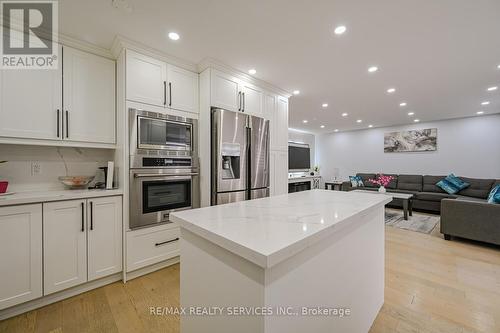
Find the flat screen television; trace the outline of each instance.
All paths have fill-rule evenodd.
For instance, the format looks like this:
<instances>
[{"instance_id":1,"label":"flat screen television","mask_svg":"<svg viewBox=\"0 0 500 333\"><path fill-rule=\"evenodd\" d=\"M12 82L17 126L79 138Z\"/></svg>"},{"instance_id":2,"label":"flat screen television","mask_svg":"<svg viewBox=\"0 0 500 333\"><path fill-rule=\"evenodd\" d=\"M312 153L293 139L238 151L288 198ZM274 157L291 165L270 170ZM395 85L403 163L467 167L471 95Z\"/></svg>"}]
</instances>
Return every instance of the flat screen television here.
<instances>
[{"instance_id":1,"label":"flat screen television","mask_svg":"<svg viewBox=\"0 0 500 333\"><path fill-rule=\"evenodd\" d=\"M310 148L307 146L293 145L289 145L288 150L288 161L290 171L307 171L311 169L310 162Z\"/></svg>"}]
</instances>

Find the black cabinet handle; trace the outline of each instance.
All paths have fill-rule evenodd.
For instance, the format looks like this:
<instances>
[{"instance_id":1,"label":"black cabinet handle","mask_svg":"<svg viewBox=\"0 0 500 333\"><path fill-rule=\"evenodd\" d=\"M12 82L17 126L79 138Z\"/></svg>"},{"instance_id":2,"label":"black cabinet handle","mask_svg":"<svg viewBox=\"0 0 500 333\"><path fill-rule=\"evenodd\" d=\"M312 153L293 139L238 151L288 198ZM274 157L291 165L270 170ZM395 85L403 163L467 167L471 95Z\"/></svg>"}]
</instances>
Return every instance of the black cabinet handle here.
<instances>
[{"instance_id":1,"label":"black cabinet handle","mask_svg":"<svg viewBox=\"0 0 500 333\"><path fill-rule=\"evenodd\" d=\"M169 106L173 105L172 104L172 84L173 83L169 82Z\"/></svg>"},{"instance_id":2,"label":"black cabinet handle","mask_svg":"<svg viewBox=\"0 0 500 333\"><path fill-rule=\"evenodd\" d=\"M84 207L85 205L83 201L81 204L81 232L85 232L85 224L84 226L85 222L85 210L84 212L85 207Z\"/></svg>"},{"instance_id":3,"label":"black cabinet handle","mask_svg":"<svg viewBox=\"0 0 500 333\"><path fill-rule=\"evenodd\" d=\"M163 86L164 90L164 99L163 104L166 105L166 81L164 81L163 84L164 88Z\"/></svg>"},{"instance_id":4,"label":"black cabinet handle","mask_svg":"<svg viewBox=\"0 0 500 333\"><path fill-rule=\"evenodd\" d=\"M93 230L93 203L91 200L90 205L90 230Z\"/></svg>"},{"instance_id":5,"label":"black cabinet handle","mask_svg":"<svg viewBox=\"0 0 500 333\"><path fill-rule=\"evenodd\" d=\"M245 93L242 93L242 102L243 100L242 105L242 111L245 112Z\"/></svg>"},{"instance_id":6,"label":"black cabinet handle","mask_svg":"<svg viewBox=\"0 0 500 333\"><path fill-rule=\"evenodd\" d=\"M178 236L177 238L170 240L158 243L155 243L155 245L156 247L170 243L174 242L179 240Z\"/></svg>"},{"instance_id":7,"label":"black cabinet handle","mask_svg":"<svg viewBox=\"0 0 500 333\"><path fill-rule=\"evenodd\" d=\"M241 92L239 92L238 95L238 105L239 103L238 107L238 111L241 111Z\"/></svg>"},{"instance_id":8,"label":"black cabinet handle","mask_svg":"<svg viewBox=\"0 0 500 333\"><path fill-rule=\"evenodd\" d=\"M66 138L69 138L69 113L67 109L66 112Z\"/></svg>"},{"instance_id":9,"label":"black cabinet handle","mask_svg":"<svg viewBox=\"0 0 500 333\"><path fill-rule=\"evenodd\" d=\"M59 139L60 135L60 111L61 110L57 109L57 136Z\"/></svg>"}]
</instances>

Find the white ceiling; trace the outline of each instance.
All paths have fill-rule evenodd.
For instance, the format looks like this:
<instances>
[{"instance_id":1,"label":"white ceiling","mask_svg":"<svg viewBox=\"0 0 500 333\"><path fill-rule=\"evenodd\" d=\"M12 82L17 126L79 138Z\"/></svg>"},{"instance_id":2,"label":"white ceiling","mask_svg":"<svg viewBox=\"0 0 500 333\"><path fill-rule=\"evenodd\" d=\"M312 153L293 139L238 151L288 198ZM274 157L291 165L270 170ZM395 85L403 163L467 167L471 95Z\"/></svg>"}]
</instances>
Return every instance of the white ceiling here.
<instances>
[{"instance_id":1,"label":"white ceiling","mask_svg":"<svg viewBox=\"0 0 500 333\"><path fill-rule=\"evenodd\" d=\"M60 0L60 29L62 33L108 48L117 33L172 55L197 63L209 56L245 72L251 68L257 69L257 77L288 91L299 89L301 94L290 99L290 127L317 133L365 128L371 123L376 127L409 123L413 121L407 114L410 110L422 121L472 116L481 109L487 114L500 112L500 91L486 92L487 87L500 84L500 11L500 0L422 0L418 1L398 0L316 0L197 0L127 0L133 11L112 8L111 0ZM342 36L333 35L333 27L346 24L348 31ZM178 41L170 41L167 37L168 31L177 31L182 38ZM376 64L380 71L369 74L366 68ZM385 91L390 87L396 87L396 92L390 95ZM409 104L405 109L398 107L403 100ZM481 106L481 101L491 101L490 106ZM342 112L349 112L349 117L341 117ZM323 109L321 103L328 103L330 107ZM356 119L363 119L361 124L356 123Z\"/></svg>"}]
</instances>

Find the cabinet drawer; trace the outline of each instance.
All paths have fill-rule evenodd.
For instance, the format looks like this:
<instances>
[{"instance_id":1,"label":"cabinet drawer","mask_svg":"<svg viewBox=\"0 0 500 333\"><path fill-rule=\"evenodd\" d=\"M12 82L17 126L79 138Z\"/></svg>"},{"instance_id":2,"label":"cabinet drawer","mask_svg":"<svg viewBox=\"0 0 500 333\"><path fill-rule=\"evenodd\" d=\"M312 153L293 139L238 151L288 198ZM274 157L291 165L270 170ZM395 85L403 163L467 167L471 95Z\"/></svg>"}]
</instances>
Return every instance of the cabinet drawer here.
<instances>
[{"instance_id":1,"label":"cabinet drawer","mask_svg":"<svg viewBox=\"0 0 500 333\"><path fill-rule=\"evenodd\" d=\"M179 245L180 229L178 227L161 230L153 229L145 229L127 232L127 272L133 271L137 269L157 263L174 257L180 255Z\"/></svg>"}]
</instances>

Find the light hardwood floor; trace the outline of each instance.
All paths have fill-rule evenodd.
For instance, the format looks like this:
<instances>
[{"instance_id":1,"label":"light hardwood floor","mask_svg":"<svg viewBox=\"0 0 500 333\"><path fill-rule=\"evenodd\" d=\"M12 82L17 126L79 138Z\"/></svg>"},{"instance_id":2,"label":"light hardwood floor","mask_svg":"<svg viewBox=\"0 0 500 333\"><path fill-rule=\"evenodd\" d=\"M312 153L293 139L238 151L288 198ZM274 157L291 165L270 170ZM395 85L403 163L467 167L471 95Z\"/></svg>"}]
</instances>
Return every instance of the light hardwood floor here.
<instances>
[{"instance_id":1,"label":"light hardwood floor","mask_svg":"<svg viewBox=\"0 0 500 333\"><path fill-rule=\"evenodd\" d=\"M371 333L412 332L431 333L442 333L500 332L500 248L464 241L444 241L436 228L430 235L386 227L386 278L385 303L372 328ZM126 284L115 283L42 308L7 320L0 322L0 332L72 332L179 332L179 318L175 316L154 316L149 314L149 306L177 306L179 302L179 264L131 281Z\"/></svg>"}]
</instances>

